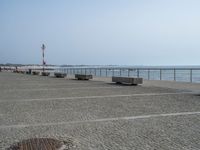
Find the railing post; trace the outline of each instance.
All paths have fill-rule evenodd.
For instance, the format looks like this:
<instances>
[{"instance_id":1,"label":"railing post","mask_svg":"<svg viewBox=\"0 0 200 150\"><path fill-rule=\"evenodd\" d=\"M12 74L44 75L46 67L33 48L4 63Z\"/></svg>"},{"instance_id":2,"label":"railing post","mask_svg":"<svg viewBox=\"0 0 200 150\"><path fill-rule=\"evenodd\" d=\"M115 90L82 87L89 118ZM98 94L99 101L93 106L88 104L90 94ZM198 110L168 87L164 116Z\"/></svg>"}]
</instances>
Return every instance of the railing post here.
<instances>
[{"instance_id":1,"label":"railing post","mask_svg":"<svg viewBox=\"0 0 200 150\"><path fill-rule=\"evenodd\" d=\"M190 71L190 82L192 83L193 82L192 80L193 76L192 78L193 72L191 68Z\"/></svg>"},{"instance_id":2,"label":"railing post","mask_svg":"<svg viewBox=\"0 0 200 150\"><path fill-rule=\"evenodd\" d=\"M96 75L96 67L95 69L95 77Z\"/></svg>"},{"instance_id":3,"label":"railing post","mask_svg":"<svg viewBox=\"0 0 200 150\"><path fill-rule=\"evenodd\" d=\"M176 69L174 67L174 81L176 81Z\"/></svg>"},{"instance_id":4,"label":"railing post","mask_svg":"<svg viewBox=\"0 0 200 150\"><path fill-rule=\"evenodd\" d=\"M139 67L137 70L137 76L139 79Z\"/></svg>"},{"instance_id":5,"label":"railing post","mask_svg":"<svg viewBox=\"0 0 200 150\"><path fill-rule=\"evenodd\" d=\"M114 76L114 67L112 70L112 76Z\"/></svg>"},{"instance_id":6,"label":"railing post","mask_svg":"<svg viewBox=\"0 0 200 150\"><path fill-rule=\"evenodd\" d=\"M121 67L120 69L120 78L121 76Z\"/></svg>"},{"instance_id":7,"label":"railing post","mask_svg":"<svg viewBox=\"0 0 200 150\"><path fill-rule=\"evenodd\" d=\"M160 80L162 80L162 69L160 69Z\"/></svg>"},{"instance_id":8,"label":"railing post","mask_svg":"<svg viewBox=\"0 0 200 150\"><path fill-rule=\"evenodd\" d=\"M130 69L128 69L128 78L130 75Z\"/></svg>"},{"instance_id":9,"label":"railing post","mask_svg":"<svg viewBox=\"0 0 200 150\"><path fill-rule=\"evenodd\" d=\"M148 69L148 80L150 80L150 69Z\"/></svg>"},{"instance_id":10,"label":"railing post","mask_svg":"<svg viewBox=\"0 0 200 150\"><path fill-rule=\"evenodd\" d=\"M85 76L86 74L86 67L85 69Z\"/></svg>"},{"instance_id":11,"label":"railing post","mask_svg":"<svg viewBox=\"0 0 200 150\"><path fill-rule=\"evenodd\" d=\"M100 69L100 78L101 76L101 67Z\"/></svg>"},{"instance_id":12,"label":"railing post","mask_svg":"<svg viewBox=\"0 0 200 150\"><path fill-rule=\"evenodd\" d=\"M107 67L106 69L106 78L107 76Z\"/></svg>"}]
</instances>

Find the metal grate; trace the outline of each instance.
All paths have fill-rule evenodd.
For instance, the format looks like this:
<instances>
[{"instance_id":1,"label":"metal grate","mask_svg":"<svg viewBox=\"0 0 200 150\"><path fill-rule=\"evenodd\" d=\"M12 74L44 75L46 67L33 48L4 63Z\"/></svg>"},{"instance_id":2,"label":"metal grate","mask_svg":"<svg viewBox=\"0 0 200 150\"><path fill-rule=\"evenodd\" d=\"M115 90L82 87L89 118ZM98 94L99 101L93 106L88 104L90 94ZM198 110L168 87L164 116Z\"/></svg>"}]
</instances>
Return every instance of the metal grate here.
<instances>
[{"instance_id":1,"label":"metal grate","mask_svg":"<svg viewBox=\"0 0 200 150\"><path fill-rule=\"evenodd\" d=\"M30 139L24 140L13 145L6 150L70 150L70 147L74 146L73 145L71 141L61 141L56 139L50 138L32 138L34 139Z\"/></svg>"}]
</instances>

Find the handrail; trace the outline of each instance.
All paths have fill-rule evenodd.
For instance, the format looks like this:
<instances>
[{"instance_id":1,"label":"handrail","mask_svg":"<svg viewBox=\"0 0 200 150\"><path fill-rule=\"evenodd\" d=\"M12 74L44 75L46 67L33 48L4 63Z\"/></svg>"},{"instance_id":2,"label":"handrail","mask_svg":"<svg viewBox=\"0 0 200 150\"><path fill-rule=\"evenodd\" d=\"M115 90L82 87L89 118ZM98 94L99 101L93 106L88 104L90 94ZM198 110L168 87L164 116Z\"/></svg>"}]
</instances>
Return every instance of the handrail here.
<instances>
[{"instance_id":1,"label":"handrail","mask_svg":"<svg viewBox=\"0 0 200 150\"><path fill-rule=\"evenodd\" d=\"M200 82L200 68L193 68L185 67L187 68L171 67L167 68L155 67L140 67L142 68L136 67L60 67L59 70L69 74L71 74L73 75L77 73L86 74L92 74L95 76L105 77L114 76L125 76L129 77L130 76L143 77L144 79L151 80L169 80L187 82Z\"/></svg>"}]
</instances>

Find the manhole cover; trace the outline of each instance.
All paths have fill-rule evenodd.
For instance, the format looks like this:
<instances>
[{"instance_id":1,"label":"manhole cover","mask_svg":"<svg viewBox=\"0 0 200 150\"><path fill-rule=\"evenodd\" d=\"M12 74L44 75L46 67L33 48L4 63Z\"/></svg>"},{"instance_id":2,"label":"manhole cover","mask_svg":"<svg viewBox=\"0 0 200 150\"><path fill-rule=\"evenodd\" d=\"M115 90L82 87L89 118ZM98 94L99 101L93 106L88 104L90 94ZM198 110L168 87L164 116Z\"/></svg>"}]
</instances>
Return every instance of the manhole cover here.
<instances>
[{"instance_id":1,"label":"manhole cover","mask_svg":"<svg viewBox=\"0 0 200 150\"><path fill-rule=\"evenodd\" d=\"M30 139L24 140L13 145L9 148L6 150L70 150L70 147L74 146L73 145L72 141L61 141L56 139L50 138L32 138L34 139Z\"/></svg>"}]
</instances>

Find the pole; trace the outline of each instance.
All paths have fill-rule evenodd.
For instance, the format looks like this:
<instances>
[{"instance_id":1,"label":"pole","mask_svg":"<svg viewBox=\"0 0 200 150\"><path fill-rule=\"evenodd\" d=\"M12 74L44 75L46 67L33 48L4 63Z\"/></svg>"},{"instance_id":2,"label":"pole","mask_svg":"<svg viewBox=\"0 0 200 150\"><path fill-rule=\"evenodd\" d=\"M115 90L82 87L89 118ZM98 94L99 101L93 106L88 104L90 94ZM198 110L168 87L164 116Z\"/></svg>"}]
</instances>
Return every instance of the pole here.
<instances>
[{"instance_id":1,"label":"pole","mask_svg":"<svg viewBox=\"0 0 200 150\"><path fill-rule=\"evenodd\" d=\"M160 80L162 80L162 69L160 69Z\"/></svg>"},{"instance_id":2,"label":"pole","mask_svg":"<svg viewBox=\"0 0 200 150\"><path fill-rule=\"evenodd\" d=\"M192 72L193 74L192 69L190 69L190 81L192 84L192 78L193 80L192 74Z\"/></svg>"},{"instance_id":3,"label":"pole","mask_svg":"<svg viewBox=\"0 0 200 150\"><path fill-rule=\"evenodd\" d=\"M130 69L128 69L128 78L130 75Z\"/></svg>"},{"instance_id":4,"label":"pole","mask_svg":"<svg viewBox=\"0 0 200 150\"><path fill-rule=\"evenodd\" d=\"M44 52L45 48L46 48L44 44L43 43L41 49L42 47L42 59L43 69L43 73L44 71L44 67L45 63L44 56Z\"/></svg>"},{"instance_id":5,"label":"pole","mask_svg":"<svg viewBox=\"0 0 200 150\"><path fill-rule=\"evenodd\" d=\"M176 81L176 69L174 67L174 81Z\"/></svg>"},{"instance_id":6,"label":"pole","mask_svg":"<svg viewBox=\"0 0 200 150\"><path fill-rule=\"evenodd\" d=\"M139 79L139 67L137 70L137 76Z\"/></svg>"}]
</instances>

